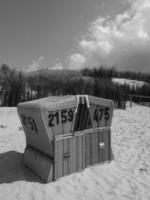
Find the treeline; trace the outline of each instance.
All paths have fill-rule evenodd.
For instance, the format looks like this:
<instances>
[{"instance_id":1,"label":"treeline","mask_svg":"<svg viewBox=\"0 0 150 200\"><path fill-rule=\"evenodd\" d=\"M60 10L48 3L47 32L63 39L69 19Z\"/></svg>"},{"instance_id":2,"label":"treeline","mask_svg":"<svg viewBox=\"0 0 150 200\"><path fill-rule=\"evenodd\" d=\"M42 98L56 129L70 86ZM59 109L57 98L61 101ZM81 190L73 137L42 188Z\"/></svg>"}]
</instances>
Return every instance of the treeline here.
<instances>
[{"instance_id":1,"label":"treeline","mask_svg":"<svg viewBox=\"0 0 150 200\"><path fill-rule=\"evenodd\" d=\"M0 101L2 106L16 106L18 102L24 101L25 97L25 80L21 72L18 72L12 69L11 69L6 65L2 65L0 68Z\"/></svg>"},{"instance_id":2,"label":"treeline","mask_svg":"<svg viewBox=\"0 0 150 200\"><path fill-rule=\"evenodd\" d=\"M82 70L82 75L85 76L97 77L110 78L123 78L135 80L141 81L145 82L150 83L150 74L143 73L139 72L125 71L118 71L114 68L113 67L111 68L106 67L102 66L98 67L100 68L91 68L93 69L86 68Z\"/></svg>"},{"instance_id":3,"label":"treeline","mask_svg":"<svg viewBox=\"0 0 150 200\"><path fill-rule=\"evenodd\" d=\"M141 88L137 88L126 85L121 86L112 82L112 77L119 77L123 76L123 72L118 72L114 68L106 69L102 67L95 69L85 69L79 72L67 70L65 71L55 71L45 70L28 74L16 71L10 68L6 65L2 65L0 68L0 98L1 106L16 106L20 102L22 102L44 97L54 95L66 95L87 94L110 99L114 100L115 104L119 107L123 107L125 101L129 100L129 94L139 94L143 95L150 96L150 85L145 85ZM136 80L143 80L147 76L147 81L149 75L145 75L145 77L141 74L137 75L139 73L135 73ZM133 71L129 76L130 78L134 79L133 75ZM128 72L124 72L127 75Z\"/></svg>"}]
</instances>

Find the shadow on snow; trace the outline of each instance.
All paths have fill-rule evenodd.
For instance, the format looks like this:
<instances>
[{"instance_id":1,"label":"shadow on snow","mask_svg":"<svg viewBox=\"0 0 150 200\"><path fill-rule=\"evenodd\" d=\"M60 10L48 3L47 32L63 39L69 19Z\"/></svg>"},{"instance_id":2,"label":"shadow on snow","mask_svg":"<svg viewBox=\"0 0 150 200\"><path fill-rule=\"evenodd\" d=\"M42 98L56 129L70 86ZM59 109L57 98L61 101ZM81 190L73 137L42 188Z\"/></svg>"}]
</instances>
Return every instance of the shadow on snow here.
<instances>
[{"instance_id":1,"label":"shadow on snow","mask_svg":"<svg viewBox=\"0 0 150 200\"><path fill-rule=\"evenodd\" d=\"M1 153L0 156L0 184L5 183L9 183L17 181L23 181L34 182L38 182L42 183L42 180L29 170L29 169L24 166L22 162L22 158L23 154L15 151L8 151L10 152Z\"/></svg>"}]
</instances>

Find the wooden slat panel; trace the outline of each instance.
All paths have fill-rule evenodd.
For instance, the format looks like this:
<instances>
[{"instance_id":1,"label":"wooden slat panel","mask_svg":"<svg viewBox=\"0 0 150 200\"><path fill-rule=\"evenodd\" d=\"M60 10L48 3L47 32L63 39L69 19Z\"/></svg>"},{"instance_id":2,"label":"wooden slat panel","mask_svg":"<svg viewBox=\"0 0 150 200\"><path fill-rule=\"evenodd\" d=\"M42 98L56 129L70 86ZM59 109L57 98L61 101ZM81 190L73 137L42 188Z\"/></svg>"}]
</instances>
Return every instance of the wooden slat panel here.
<instances>
[{"instance_id":1,"label":"wooden slat panel","mask_svg":"<svg viewBox=\"0 0 150 200\"><path fill-rule=\"evenodd\" d=\"M104 148L101 148L101 152L102 162L104 162ZM104 132L102 132L101 135L101 143L104 143Z\"/></svg>"},{"instance_id":2,"label":"wooden slat panel","mask_svg":"<svg viewBox=\"0 0 150 200\"><path fill-rule=\"evenodd\" d=\"M108 161L109 160L108 156L109 154L108 141L108 131L104 133L104 138L105 146L104 157L105 159L103 160Z\"/></svg>"},{"instance_id":3,"label":"wooden slat panel","mask_svg":"<svg viewBox=\"0 0 150 200\"><path fill-rule=\"evenodd\" d=\"M67 174L70 174L70 163L71 157L70 159L71 156L71 152L70 150L71 146L70 148L71 137L70 140L68 137L67 141L68 155L67 169Z\"/></svg>"},{"instance_id":4,"label":"wooden slat panel","mask_svg":"<svg viewBox=\"0 0 150 200\"><path fill-rule=\"evenodd\" d=\"M95 143L96 141L96 145L94 146L96 146L96 150L95 163L98 163L99 161L99 157L98 159L99 155L98 153L99 149L99 133L97 133L96 136L95 141L96 139Z\"/></svg>"},{"instance_id":5,"label":"wooden slat panel","mask_svg":"<svg viewBox=\"0 0 150 200\"><path fill-rule=\"evenodd\" d=\"M109 129L108 134L108 160L112 159L110 158L111 150L110 139L111 135L111 131Z\"/></svg>"},{"instance_id":6,"label":"wooden slat panel","mask_svg":"<svg viewBox=\"0 0 150 200\"><path fill-rule=\"evenodd\" d=\"M90 157L90 165L93 165L94 151L94 147L95 149L94 144L94 137L95 133L90 133L90 147L91 145L90 150L91 148Z\"/></svg>"},{"instance_id":7,"label":"wooden slat panel","mask_svg":"<svg viewBox=\"0 0 150 200\"><path fill-rule=\"evenodd\" d=\"M92 135L92 163L93 165L98 163L98 134L100 133L95 133L93 134Z\"/></svg>"},{"instance_id":8,"label":"wooden slat panel","mask_svg":"<svg viewBox=\"0 0 150 200\"><path fill-rule=\"evenodd\" d=\"M89 134L90 138L90 165L93 165L93 134L95 133L91 133Z\"/></svg>"},{"instance_id":9,"label":"wooden slat panel","mask_svg":"<svg viewBox=\"0 0 150 200\"><path fill-rule=\"evenodd\" d=\"M81 171L82 167L82 136L76 136L77 138L77 150L76 148L77 154L77 171Z\"/></svg>"},{"instance_id":10,"label":"wooden slat panel","mask_svg":"<svg viewBox=\"0 0 150 200\"><path fill-rule=\"evenodd\" d=\"M57 160L58 158L57 163L57 177L61 177L62 173L61 171L63 170L60 168L60 163L61 159L60 161L61 157L61 141L57 141L58 155Z\"/></svg>"},{"instance_id":11,"label":"wooden slat panel","mask_svg":"<svg viewBox=\"0 0 150 200\"><path fill-rule=\"evenodd\" d=\"M78 149L79 149L79 143L78 139L79 141L78 136L76 136L76 171L78 171L79 166L78 165L79 155L80 153Z\"/></svg>"},{"instance_id":12,"label":"wooden slat panel","mask_svg":"<svg viewBox=\"0 0 150 200\"><path fill-rule=\"evenodd\" d=\"M80 141L79 144L80 144L79 147L79 152L80 156L79 163L80 161L79 167L80 165L79 170L81 170L83 169L83 138L84 140L83 135L81 135L79 141Z\"/></svg>"},{"instance_id":13,"label":"wooden slat panel","mask_svg":"<svg viewBox=\"0 0 150 200\"><path fill-rule=\"evenodd\" d=\"M64 176L63 175L63 166L62 168L63 164L63 140L59 140L58 143L58 159L57 163L58 171L58 177L57 178Z\"/></svg>"},{"instance_id":14,"label":"wooden slat panel","mask_svg":"<svg viewBox=\"0 0 150 200\"><path fill-rule=\"evenodd\" d=\"M68 154L67 163L67 174L71 173L70 172L69 164L70 160L70 152L71 154L69 146L70 142L70 140L71 139L67 138L67 150Z\"/></svg>"},{"instance_id":15,"label":"wooden slat panel","mask_svg":"<svg viewBox=\"0 0 150 200\"><path fill-rule=\"evenodd\" d=\"M58 150L54 150L56 157L54 164L55 164L54 169L55 167L55 178L54 176L55 180L58 176L58 166L59 152L58 143L55 139L55 146L54 144L55 149L56 149ZM57 151L57 155L56 153Z\"/></svg>"},{"instance_id":16,"label":"wooden slat panel","mask_svg":"<svg viewBox=\"0 0 150 200\"><path fill-rule=\"evenodd\" d=\"M68 168L67 170L68 166L68 154L69 154L68 150L68 146L67 139L63 139L62 142L63 140L63 159L62 157L63 161L63 176L67 175L67 172Z\"/></svg>"},{"instance_id":17,"label":"wooden slat panel","mask_svg":"<svg viewBox=\"0 0 150 200\"><path fill-rule=\"evenodd\" d=\"M70 145L71 143L70 148L71 155L70 160L70 173L76 172L76 137L71 137L70 140Z\"/></svg>"},{"instance_id":18,"label":"wooden slat panel","mask_svg":"<svg viewBox=\"0 0 150 200\"><path fill-rule=\"evenodd\" d=\"M110 133L111 135L110 129L107 133L107 144L108 148L107 146L108 150L108 160L112 159L110 158L111 152L110 138L111 137Z\"/></svg>"},{"instance_id":19,"label":"wooden slat panel","mask_svg":"<svg viewBox=\"0 0 150 200\"><path fill-rule=\"evenodd\" d=\"M101 148L100 144L103 143L103 132L100 132L99 135L99 163L102 163L103 161L103 150L104 152L103 148Z\"/></svg>"},{"instance_id":20,"label":"wooden slat panel","mask_svg":"<svg viewBox=\"0 0 150 200\"><path fill-rule=\"evenodd\" d=\"M58 163L57 165L58 159L58 142L55 141L54 148L54 181L58 175L58 166L57 168Z\"/></svg>"},{"instance_id":21,"label":"wooden slat panel","mask_svg":"<svg viewBox=\"0 0 150 200\"><path fill-rule=\"evenodd\" d=\"M104 160L102 161L106 161L107 159L107 151L108 153L107 148L107 133L105 131L103 135L104 137L104 153L103 151Z\"/></svg>"},{"instance_id":22,"label":"wooden slat panel","mask_svg":"<svg viewBox=\"0 0 150 200\"><path fill-rule=\"evenodd\" d=\"M54 150L56 158L55 156L55 163L54 161L55 167L54 165L55 170L54 179L56 180L58 176L58 166L59 152L58 143L55 139L55 143L54 146L55 150ZM57 150L56 151L56 149L57 149Z\"/></svg>"},{"instance_id":23,"label":"wooden slat panel","mask_svg":"<svg viewBox=\"0 0 150 200\"><path fill-rule=\"evenodd\" d=\"M90 136L91 135L87 134L85 136L85 157L86 167L89 166L90 166Z\"/></svg>"},{"instance_id":24,"label":"wooden slat panel","mask_svg":"<svg viewBox=\"0 0 150 200\"><path fill-rule=\"evenodd\" d=\"M99 144L100 142L100 133L98 133L98 156L97 160L98 158L98 163L100 163L101 156L100 153L101 153Z\"/></svg>"},{"instance_id":25,"label":"wooden slat panel","mask_svg":"<svg viewBox=\"0 0 150 200\"><path fill-rule=\"evenodd\" d=\"M84 169L86 167L85 158L85 134L83 134L82 137L82 168Z\"/></svg>"},{"instance_id":26,"label":"wooden slat panel","mask_svg":"<svg viewBox=\"0 0 150 200\"><path fill-rule=\"evenodd\" d=\"M113 156L111 146L111 131L109 130L108 140L109 154L109 160L113 159Z\"/></svg>"}]
</instances>

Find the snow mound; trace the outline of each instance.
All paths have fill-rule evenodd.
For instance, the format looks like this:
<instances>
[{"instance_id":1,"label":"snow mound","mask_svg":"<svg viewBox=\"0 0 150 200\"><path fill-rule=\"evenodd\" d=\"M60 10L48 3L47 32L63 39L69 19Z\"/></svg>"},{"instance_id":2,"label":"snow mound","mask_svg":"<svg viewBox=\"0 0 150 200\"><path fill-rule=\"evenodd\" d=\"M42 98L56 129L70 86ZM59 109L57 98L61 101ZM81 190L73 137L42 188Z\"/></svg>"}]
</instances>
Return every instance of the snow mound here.
<instances>
[{"instance_id":1,"label":"snow mound","mask_svg":"<svg viewBox=\"0 0 150 200\"><path fill-rule=\"evenodd\" d=\"M113 82L118 84L121 85L125 85L125 84L131 87L136 87L134 88L138 87L141 87L145 85L148 85L148 83L142 81L138 81L129 79L121 78L112 78L112 80Z\"/></svg>"}]
</instances>

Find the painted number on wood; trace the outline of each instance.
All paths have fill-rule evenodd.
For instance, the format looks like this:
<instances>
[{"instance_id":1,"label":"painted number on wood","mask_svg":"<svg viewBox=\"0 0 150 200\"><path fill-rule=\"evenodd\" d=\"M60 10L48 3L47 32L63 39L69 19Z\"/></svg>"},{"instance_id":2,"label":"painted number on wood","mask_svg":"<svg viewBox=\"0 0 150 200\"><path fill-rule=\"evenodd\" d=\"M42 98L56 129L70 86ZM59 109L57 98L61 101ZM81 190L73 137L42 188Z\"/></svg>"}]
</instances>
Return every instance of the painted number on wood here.
<instances>
[{"instance_id":1,"label":"painted number on wood","mask_svg":"<svg viewBox=\"0 0 150 200\"><path fill-rule=\"evenodd\" d=\"M38 130L35 120L31 117L26 116L22 114L21 117L23 124L29 128L31 130L36 132L37 134L38 132Z\"/></svg>"},{"instance_id":2,"label":"painted number on wood","mask_svg":"<svg viewBox=\"0 0 150 200\"><path fill-rule=\"evenodd\" d=\"M70 110L64 110L58 111L54 113L49 113L48 118L48 126L50 127L55 126L56 123L57 125L61 123L66 123L68 120L69 122L73 121L73 115L74 113L72 109Z\"/></svg>"},{"instance_id":3,"label":"painted number on wood","mask_svg":"<svg viewBox=\"0 0 150 200\"><path fill-rule=\"evenodd\" d=\"M109 113L109 108L101 108L99 107L95 109L94 114L94 120L97 121L97 122L102 120L103 118L104 115L104 118L106 121L109 120L109 116L110 118Z\"/></svg>"}]
</instances>

